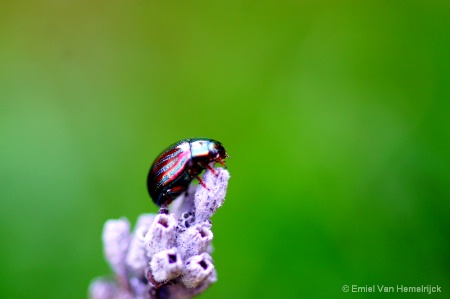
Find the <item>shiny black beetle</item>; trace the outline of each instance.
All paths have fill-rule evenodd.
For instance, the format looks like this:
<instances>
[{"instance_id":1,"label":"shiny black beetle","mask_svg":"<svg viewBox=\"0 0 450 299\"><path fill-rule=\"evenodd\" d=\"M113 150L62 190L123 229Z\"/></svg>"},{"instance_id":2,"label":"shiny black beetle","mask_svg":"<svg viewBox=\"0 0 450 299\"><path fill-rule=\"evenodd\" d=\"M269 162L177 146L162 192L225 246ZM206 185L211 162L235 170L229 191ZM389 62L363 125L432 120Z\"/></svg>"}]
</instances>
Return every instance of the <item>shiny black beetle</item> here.
<instances>
[{"instance_id":1,"label":"shiny black beetle","mask_svg":"<svg viewBox=\"0 0 450 299\"><path fill-rule=\"evenodd\" d=\"M170 146L158 156L154 162L149 172L147 180L147 187L152 200L159 206L167 206L178 196L187 190L189 185L194 178L198 179L201 184L206 187L202 180L199 176L204 169L209 169L214 171L211 164L216 162L225 166L224 158L229 158L225 149L220 142L212 139L204 138L197 138L193 139L184 139Z\"/></svg>"}]
</instances>

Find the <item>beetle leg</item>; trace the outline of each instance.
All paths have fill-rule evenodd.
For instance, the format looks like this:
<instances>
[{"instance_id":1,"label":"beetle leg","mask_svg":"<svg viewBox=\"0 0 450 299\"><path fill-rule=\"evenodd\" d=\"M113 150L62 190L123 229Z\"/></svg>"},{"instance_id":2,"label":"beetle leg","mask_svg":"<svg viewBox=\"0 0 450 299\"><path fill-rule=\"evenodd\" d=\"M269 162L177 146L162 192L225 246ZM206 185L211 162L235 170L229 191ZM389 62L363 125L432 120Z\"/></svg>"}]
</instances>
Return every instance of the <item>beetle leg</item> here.
<instances>
[{"instance_id":1,"label":"beetle leg","mask_svg":"<svg viewBox=\"0 0 450 299\"><path fill-rule=\"evenodd\" d=\"M227 165L226 165L224 160L221 160L217 162L222 165L225 169L227 169Z\"/></svg>"},{"instance_id":2,"label":"beetle leg","mask_svg":"<svg viewBox=\"0 0 450 299\"><path fill-rule=\"evenodd\" d=\"M167 198L166 199L162 205L161 203L160 209L158 213L161 214L168 214L169 212L168 206L170 205L173 200L173 195L175 194L170 190L172 189L168 189L163 193L163 197Z\"/></svg>"},{"instance_id":3,"label":"beetle leg","mask_svg":"<svg viewBox=\"0 0 450 299\"><path fill-rule=\"evenodd\" d=\"M218 174L215 169L208 164L206 164L205 167L206 169L210 170L213 174L217 176Z\"/></svg>"},{"instance_id":4,"label":"beetle leg","mask_svg":"<svg viewBox=\"0 0 450 299\"><path fill-rule=\"evenodd\" d=\"M197 179L202 186L208 190L210 190L203 181L202 178L197 175L193 175L193 177Z\"/></svg>"},{"instance_id":5,"label":"beetle leg","mask_svg":"<svg viewBox=\"0 0 450 299\"><path fill-rule=\"evenodd\" d=\"M172 201L173 200L169 199L167 200L161 205L159 210L158 213L159 214L167 214L165 215L169 214L169 209L168 207Z\"/></svg>"},{"instance_id":6,"label":"beetle leg","mask_svg":"<svg viewBox=\"0 0 450 299\"><path fill-rule=\"evenodd\" d=\"M216 170L208 164L199 163L199 165L203 168L205 168L209 170L216 176L218 176L218 174Z\"/></svg>"}]
</instances>

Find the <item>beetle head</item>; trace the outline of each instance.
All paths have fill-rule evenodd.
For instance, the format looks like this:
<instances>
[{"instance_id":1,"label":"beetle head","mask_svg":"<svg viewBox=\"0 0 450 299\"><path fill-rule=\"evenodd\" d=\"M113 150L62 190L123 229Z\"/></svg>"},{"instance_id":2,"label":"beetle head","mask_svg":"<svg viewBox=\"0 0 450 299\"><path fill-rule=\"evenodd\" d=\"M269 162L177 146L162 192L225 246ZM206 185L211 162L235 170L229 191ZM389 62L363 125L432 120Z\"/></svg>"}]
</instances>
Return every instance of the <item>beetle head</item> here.
<instances>
[{"instance_id":1,"label":"beetle head","mask_svg":"<svg viewBox=\"0 0 450 299\"><path fill-rule=\"evenodd\" d=\"M209 144L209 151L212 159L220 163L226 158L229 158L224 147L223 146L219 141L211 140Z\"/></svg>"}]
</instances>

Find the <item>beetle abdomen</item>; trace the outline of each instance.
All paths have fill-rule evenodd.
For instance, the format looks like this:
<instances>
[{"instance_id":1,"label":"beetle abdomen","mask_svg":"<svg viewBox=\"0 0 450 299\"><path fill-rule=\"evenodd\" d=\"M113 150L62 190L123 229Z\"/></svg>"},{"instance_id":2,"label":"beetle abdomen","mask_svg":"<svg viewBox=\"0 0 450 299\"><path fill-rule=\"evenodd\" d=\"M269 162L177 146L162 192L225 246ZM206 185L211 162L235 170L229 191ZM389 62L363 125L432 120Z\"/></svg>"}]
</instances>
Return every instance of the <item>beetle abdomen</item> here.
<instances>
[{"instance_id":1,"label":"beetle abdomen","mask_svg":"<svg viewBox=\"0 0 450 299\"><path fill-rule=\"evenodd\" d=\"M172 186L186 180L186 175L183 175L190 160L190 155L189 144L181 144L168 150L159 156L155 161L149 173L147 184L151 197L156 200ZM187 184L188 185L192 179L191 178Z\"/></svg>"}]
</instances>

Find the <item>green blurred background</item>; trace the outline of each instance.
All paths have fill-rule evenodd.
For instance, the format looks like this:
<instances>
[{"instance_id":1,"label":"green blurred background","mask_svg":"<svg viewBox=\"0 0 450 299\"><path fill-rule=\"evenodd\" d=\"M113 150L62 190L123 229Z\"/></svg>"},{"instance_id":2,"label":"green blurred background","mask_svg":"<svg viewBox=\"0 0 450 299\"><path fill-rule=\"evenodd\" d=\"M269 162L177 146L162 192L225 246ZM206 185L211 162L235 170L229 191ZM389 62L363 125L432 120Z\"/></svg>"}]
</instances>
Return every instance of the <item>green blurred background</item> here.
<instances>
[{"instance_id":1,"label":"green blurred background","mask_svg":"<svg viewBox=\"0 0 450 299\"><path fill-rule=\"evenodd\" d=\"M53 1L0 1L0 233L0 298L85 298L92 278L111 273L102 254L101 231L105 220L125 216L134 224L139 214L158 211L147 195L145 181L150 164L165 147L182 138L204 136L222 141L232 157L227 164L232 176L226 203L213 218L215 260L219 281L199 298L327 298L380 297L384 294L354 294L341 292L342 285L440 285L445 293L426 298L450 296L450 163L449 159L450 79L450 1L214 1ZM404 294L409 298L429 295Z\"/></svg>"}]
</instances>

